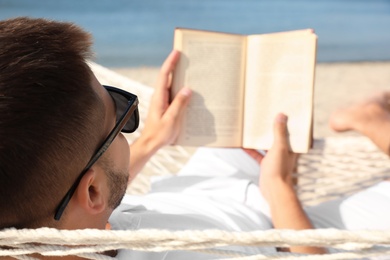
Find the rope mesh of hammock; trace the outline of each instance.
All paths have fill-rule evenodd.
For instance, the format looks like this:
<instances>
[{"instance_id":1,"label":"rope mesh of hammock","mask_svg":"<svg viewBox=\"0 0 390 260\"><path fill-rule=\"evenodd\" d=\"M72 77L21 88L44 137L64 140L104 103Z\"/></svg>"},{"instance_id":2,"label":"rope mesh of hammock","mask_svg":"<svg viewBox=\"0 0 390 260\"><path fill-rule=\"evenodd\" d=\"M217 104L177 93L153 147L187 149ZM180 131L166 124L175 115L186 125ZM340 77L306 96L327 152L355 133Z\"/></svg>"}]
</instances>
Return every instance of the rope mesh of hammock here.
<instances>
[{"instance_id":1,"label":"rope mesh of hammock","mask_svg":"<svg viewBox=\"0 0 390 260\"><path fill-rule=\"evenodd\" d=\"M353 193L368 187L386 178L390 178L390 161L388 157L377 149L369 139L359 136L348 136L344 137L330 137L314 140L313 147L308 154L301 155L298 164L298 192L302 201L306 205L314 205L327 200L336 198ZM145 194L149 189L151 176L171 175L177 173L186 163L195 149L178 146L170 146L162 149L154 156L133 182L128 191L131 194ZM91 63L92 70L103 84L111 84L125 89L138 95L140 102L140 112L141 122L139 130L135 133L128 136L130 142L138 137L143 126L153 90L152 88L131 80L99 65Z\"/></svg>"}]
</instances>

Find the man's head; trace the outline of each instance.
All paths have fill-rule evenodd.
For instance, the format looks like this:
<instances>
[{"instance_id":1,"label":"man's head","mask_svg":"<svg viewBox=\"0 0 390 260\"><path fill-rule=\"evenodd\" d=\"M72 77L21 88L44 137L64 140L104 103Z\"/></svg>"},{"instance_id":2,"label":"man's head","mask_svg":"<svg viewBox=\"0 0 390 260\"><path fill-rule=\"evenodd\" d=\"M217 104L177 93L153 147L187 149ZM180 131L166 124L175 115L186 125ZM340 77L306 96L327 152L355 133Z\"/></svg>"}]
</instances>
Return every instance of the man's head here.
<instances>
[{"instance_id":1,"label":"man's head","mask_svg":"<svg viewBox=\"0 0 390 260\"><path fill-rule=\"evenodd\" d=\"M96 79L86 63L86 59L90 57L91 36L74 25L38 19L19 18L0 22L0 228L9 227L57 226L53 218L58 204L87 164L91 157L115 124L115 105L110 96ZM124 137L120 135L102 158L85 175L80 184L83 189L77 189L69 207L75 212L83 216L83 206L94 207L99 201L104 204L93 209L97 212L108 207L109 197L105 194L111 194L110 186L118 174L124 176L128 167L128 152L123 153L127 158L123 157L117 167L117 162L113 163L113 156L117 155L119 150L126 150ZM109 213L104 212L100 214L108 217ZM73 215L67 209L65 215Z\"/></svg>"}]
</instances>

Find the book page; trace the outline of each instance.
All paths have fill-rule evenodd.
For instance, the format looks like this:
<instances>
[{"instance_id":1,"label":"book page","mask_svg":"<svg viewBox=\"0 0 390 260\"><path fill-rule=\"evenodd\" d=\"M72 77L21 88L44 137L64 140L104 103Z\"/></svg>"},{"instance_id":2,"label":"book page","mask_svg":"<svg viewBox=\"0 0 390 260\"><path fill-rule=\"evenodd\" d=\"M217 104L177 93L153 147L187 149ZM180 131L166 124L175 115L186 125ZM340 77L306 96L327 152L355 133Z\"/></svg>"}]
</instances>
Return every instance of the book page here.
<instances>
[{"instance_id":1,"label":"book page","mask_svg":"<svg viewBox=\"0 0 390 260\"><path fill-rule=\"evenodd\" d=\"M182 51L180 59L175 71L172 88L173 96L184 86L191 88L193 93L184 118L181 134L175 144L194 146L223 146L236 147L242 145L242 131L243 83L245 59L245 40L244 36L209 32L179 29L175 34L175 49Z\"/></svg>"},{"instance_id":2,"label":"book page","mask_svg":"<svg viewBox=\"0 0 390 260\"><path fill-rule=\"evenodd\" d=\"M244 126L244 147L269 149L273 142L273 124L275 116L281 112L288 116L288 127L291 150L300 153L307 152L311 144L312 134L313 92L316 43L316 36L310 31L303 33L298 31L296 35L292 33L249 36L248 44L245 105Z\"/></svg>"}]
</instances>

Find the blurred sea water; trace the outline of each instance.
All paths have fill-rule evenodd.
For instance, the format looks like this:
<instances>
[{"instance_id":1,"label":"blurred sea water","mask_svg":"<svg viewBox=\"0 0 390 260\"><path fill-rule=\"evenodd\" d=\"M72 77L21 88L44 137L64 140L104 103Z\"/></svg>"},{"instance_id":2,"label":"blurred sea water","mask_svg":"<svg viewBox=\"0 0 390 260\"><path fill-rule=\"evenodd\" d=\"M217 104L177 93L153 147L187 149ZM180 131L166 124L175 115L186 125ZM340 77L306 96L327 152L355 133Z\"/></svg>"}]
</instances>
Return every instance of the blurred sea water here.
<instances>
[{"instance_id":1,"label":"blurred sea water","mask_svg":"<svg viewBox=\"0 0 390 260\"><path fill-rule=\"evenodd\" d=\"M98 63L111 67L159 66L172 48L173 31L176 26L244 34L256 34L308 28L314 28L319 38L317 58L318 62L365 61L390 60L390 0L201 0L42 0L0 0L0 20L18 16L42 17L59 20L75 22L93 34L95 41L94 49Z\"/></svg>"}]
</instances>

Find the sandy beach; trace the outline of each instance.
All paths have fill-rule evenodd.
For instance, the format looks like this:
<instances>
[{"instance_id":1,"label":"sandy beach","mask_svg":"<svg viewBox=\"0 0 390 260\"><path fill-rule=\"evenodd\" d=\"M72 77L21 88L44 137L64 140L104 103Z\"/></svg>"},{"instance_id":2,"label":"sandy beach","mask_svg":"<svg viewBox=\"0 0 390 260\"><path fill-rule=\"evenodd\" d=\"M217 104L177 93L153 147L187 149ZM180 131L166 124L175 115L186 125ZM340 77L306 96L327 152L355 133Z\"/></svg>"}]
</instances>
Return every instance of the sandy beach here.
<instances>
[{"instance_id":1,"label":"sandy beach","mask_svg":"<svg viewBox=\"0 0 390 260\"><path fill-rule=\"evenodd\" d=\"M390 89L390 62L356 62L352 63L317 63L316 72L314 107L314 137L317 138L336 135L338 134L330 130L328 126L328 116L337 108L348 104L354 100L362 98L376 91ZM157 79L159 69L155 67L140 67L138 68L111 68L115 71L125 76L149 86L154 86Z\"/></svg>"}]
</instances>

